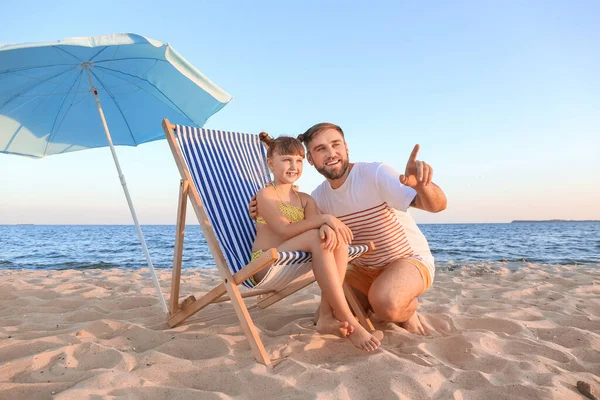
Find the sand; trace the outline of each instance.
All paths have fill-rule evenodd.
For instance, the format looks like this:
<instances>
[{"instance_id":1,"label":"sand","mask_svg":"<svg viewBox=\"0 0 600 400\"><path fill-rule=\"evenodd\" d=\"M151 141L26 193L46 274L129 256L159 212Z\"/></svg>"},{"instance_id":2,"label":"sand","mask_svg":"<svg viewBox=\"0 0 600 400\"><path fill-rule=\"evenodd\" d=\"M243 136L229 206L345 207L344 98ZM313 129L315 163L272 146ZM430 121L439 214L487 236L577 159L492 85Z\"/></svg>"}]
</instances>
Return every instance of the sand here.
<instances>
[{"instance_id":1,"label":"sand","mask_svg":"<svg viewBox=\"0 0 600 400\"><path fill-rule=\"evenodd\" d=\"M583 399L576 386L578 381L586 381L597 394L600 387L600 266L553 266L529 264L451 265L451 270L438 272L433 288L421 298L421 318L432 331L428 336L416 336L391 323L374 323L385 334L381 350L368 354L352 347L348 340L317 334L311 318L320 298L318 288L314 285L265 310L252 310L252 315L269 355L278 362L272 371L256 363L230 304L211 305L181 326L168 329L147 270L0 271L0 399L96 399L105 398L158 399L273 399L394 399ZM204 293L219 282L216 270L195 270L182 273L182 296ZM159 271L164 293L169 294L170 271Z\"/></svg>"}]
</instances>

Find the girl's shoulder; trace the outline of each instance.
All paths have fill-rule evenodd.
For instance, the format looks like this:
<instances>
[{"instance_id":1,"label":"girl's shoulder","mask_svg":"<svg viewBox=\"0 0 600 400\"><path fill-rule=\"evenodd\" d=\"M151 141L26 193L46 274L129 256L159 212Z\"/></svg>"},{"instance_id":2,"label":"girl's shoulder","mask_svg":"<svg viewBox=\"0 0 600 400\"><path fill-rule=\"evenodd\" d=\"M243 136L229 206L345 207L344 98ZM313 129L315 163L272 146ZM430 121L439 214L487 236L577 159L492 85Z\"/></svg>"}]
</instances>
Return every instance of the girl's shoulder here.
<instances>
[{"instance_id":1,"label":"girl's shoulder","mask_svg":"<svg viewBox=\"0 0 600 400\"><path fill-rule=\"evenodd\" d=\"M306 199L313 198L308 194L303 192L297 191L296 192L301 199Z\"/></svg>"},{"instance_id":2,"label":"girl's shoulder","mask_svg":"<svg viewBox=\"0 0 600 400\"><path fill-rule=\"evenodd\" d=\"M276 197L277 194L275 189L272 185L268 184L267 184L256 193L257 198L267 198Z\"/></svg>"},{"instance_id":3,"label":"girl's shoulder","mask_svg":"<svg viewBox=\"0 0 600 400\"><path fill-rule=\"evenodd\" d=\"M302 203L303 207L306 207L307 204L313 202L314 202L314 200L310 194L302 192L297 191L297 193Z\"/></svg>"}]
</instances>

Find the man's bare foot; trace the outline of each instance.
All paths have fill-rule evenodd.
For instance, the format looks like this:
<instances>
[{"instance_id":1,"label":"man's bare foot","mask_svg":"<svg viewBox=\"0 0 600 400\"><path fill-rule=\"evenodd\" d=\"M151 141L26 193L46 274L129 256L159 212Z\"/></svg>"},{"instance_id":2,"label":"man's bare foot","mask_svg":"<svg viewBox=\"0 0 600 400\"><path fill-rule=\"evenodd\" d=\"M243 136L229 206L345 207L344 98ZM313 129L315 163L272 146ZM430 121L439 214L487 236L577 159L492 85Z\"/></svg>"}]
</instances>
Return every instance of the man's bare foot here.
<instances>
[{"instance_id":1,"label":"man's bare foot","mask_svg":"<svg viewBox=\"0 0 600 400\"><path fill-rule=\"evenodd\" d=\"M408 320L397 324L401 327L407 330L408 332L419 335L426 335L427 333L416 311Z\"/></svg>"},{"instance_id":2,"label":"man's bare foot","mask_svg":"<svg viewBox=\"0 0 600 400\"><path fill-rule=\"evenodd\" d=\"M343 338L345 338L354 331L354 327L347 322L339 321L331 316L321 315L318 320L316 326L318 333L323 334L331 334Z\"/></svg>"},{"instance_id":3,"label":"man's bare foot","mask_svg":"<svg viewBox=\"0 0 600 400\"><path fill-rule=\"evenodd\" d=\"M372 351L378 348L381 344L380 340L367 331L366 329L359 324L354 327L354 332L348 335L348 337L354 345L356 347L366 351Z\"/></svg>"}]
</instances>

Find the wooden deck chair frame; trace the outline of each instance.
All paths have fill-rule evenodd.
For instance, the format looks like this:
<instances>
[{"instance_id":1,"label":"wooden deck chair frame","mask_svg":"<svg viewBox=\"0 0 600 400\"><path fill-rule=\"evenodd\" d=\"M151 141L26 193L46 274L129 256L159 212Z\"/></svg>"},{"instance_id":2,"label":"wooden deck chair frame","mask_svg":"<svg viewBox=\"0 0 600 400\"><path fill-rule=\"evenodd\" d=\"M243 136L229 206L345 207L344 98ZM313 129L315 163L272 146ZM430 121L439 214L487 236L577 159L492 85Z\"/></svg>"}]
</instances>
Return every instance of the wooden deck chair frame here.
<instances>
[{"instance_id":1,"label":"wooden deck chair frame","mask_svg":"<svg viewBox=\"0 0 600 400\"><path fill-rule=\"evenodd\" d=\"M240 292L238 286L251 276L274 263L278 257L278 251L272 247L236 273L232 273L227 264L203 205L199 194L193 183L192 179L174 134L176 126L164 119L162 125L181 177L178 205L171 288L169 306L168 327L175 327L208 305L225 301L231 302L252 350L253 354L257 361L271 368L272 364L246 306L242 298L259 296L256 306L265 308L307 286L315 281L314 277L293 283L279 291L257 289ZM180 282L187 202L188 197L198 218L201 228L223 282L198 299L191 295L180 304ZM353 311L363 326L370 331L375 330L350 287L344 284L344 292ZM369 245L369 251L374 250L372 241Z\"/></svg>"}]
</instances>

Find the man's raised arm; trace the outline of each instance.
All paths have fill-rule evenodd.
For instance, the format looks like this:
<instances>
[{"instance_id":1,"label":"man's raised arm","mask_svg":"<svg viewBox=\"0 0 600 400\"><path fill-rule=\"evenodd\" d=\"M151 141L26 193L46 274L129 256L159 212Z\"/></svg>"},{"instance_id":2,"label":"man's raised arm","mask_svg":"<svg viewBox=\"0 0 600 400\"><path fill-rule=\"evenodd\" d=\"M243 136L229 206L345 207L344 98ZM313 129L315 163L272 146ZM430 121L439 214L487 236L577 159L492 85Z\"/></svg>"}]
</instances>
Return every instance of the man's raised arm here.
<instances>
[{"instance_id":1,"label":"man's raised arm","mask_svg":"<svg viewBox=\"0 0 600 400\"><path fill-rule=\"evenodd\" d=\"M405 173L399 177L401 183L414 189L417 193L411 205L413 207L427 211L436 213L445 210L447 205L447 199L441 188L432 182L433 172L433 168L428 164L423 161L417 160L417 155L420 148L420 144L416 144L412 151L406 166Z\"/></svg>"}]
</instances>

